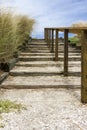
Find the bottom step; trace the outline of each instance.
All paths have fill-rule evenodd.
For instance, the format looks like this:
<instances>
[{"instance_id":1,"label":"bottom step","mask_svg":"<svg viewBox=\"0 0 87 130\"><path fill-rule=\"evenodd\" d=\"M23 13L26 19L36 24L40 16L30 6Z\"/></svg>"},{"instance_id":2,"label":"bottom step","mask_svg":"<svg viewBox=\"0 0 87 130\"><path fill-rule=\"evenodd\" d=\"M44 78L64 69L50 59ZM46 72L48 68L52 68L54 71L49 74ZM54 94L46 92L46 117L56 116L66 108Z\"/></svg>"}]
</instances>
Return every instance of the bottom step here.
<instances>
[{"instance_id":1,"label":"bottom step","mask_svg":"<svg viewBox=\"0 0 87 130\"><path fill-rule=\"evenodd\" d=\"M72 89L80 89L81 87L81 85L30 85L32 86L28 85L0 85L0 88L7 89L35 89L48 88L59 88L57 89L61 88Z\"/></svg>"},{"instance_id":2,"label":"bottom step","mask_svg":"<svg viewBox=\"0 0 87 130\"><path fill-rule=\"evenodd\" d=\"M1 84L1 88L18 88L20 89L21 88L23 89L28 88L26 89L30 88L28 89L33 88L31 89L36 88L80 88L81 83L81 79L80 77L76 77L72 76L65 77L62 75L60 76L36 76L32 77L34 76L25 77L17 76L18 77L14 76L10 76Z\"/></svg>"}]
</instances>

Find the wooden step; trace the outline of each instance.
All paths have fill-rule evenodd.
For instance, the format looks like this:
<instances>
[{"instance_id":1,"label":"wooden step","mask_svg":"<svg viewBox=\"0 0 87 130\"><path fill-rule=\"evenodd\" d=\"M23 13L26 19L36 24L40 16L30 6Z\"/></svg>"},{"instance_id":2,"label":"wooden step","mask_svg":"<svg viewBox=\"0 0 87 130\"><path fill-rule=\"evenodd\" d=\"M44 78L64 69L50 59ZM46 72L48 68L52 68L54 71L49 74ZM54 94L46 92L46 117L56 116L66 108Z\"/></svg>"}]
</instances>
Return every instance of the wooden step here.
<instances>
[{"instance_id":1,"label":"wooden step","mask_svg":"<svg viewBox=\"0 0 87 130\"><path fill-rule=\"evenodd\" d=\"M20 56L19 59L21 61L55 61L55 57L51 56ZM67 58L69 59L67 60L72 61L80 61L81 60L81 56L71 56ZM62 56L60 57L58 57L59 62L60 61L64 61L64 57Z\"/></svg>"},{"instance_id":2,"label":"wooden step","mask_svg":"<svg viewBox=\"0 0 87 130\"><path fill-rule=\"evenodd\" d=\"M22 61L20 61L16 63L16 66L20 66L33 67L46 67L50 66L48 67L53 66L58 67L63 66L64 62L62 61L56 61L58 62L50 61L38 61L40 62L36 61L30 61L32 62L28 61L24 62ZM68 64L69 67L75 67L73 66L80 67L81 67L81 61L69 61Z\"/></svg>"},{"instance_id":3,"label":"wooden step","mask_svg":"<svg viewBox=\"0 0 87 130\"><path fill-rule=\"evenodd\" d=\"M23 52L19 54L21 55L19 56L55 56L55 54L53 53L29 53L31 52L27 53L29 52L25 53L27 52ZM72 56L81 56L81 53L70 53L67 55ZM58 53L58 56L64 56L64 53Z\"/></svg>"},{"instance_id":4,"label":"wooden step","mask_svg":"<svg viewBox=\"0 0 87 130\"><path fill-rule=\"evenodd\" d=\"M24 66L26 67L22 66L24 67L19 66L15 66L15 68L10 71L10 75L13 76L23 76L23 75L27 76L34 75L32 76L38 75L36 76L40 75L44 76L42 75L54 75L63 74L63 68L64 70L63 66L58 66L60 67L54 66L48 67L50 66L46 67L28 67ZM75 66L71 66L73 67L69 67L69 73L73 73L72 72L74 73L77 72L81 72L81 67L77 66L78 67Z\"/></svg>"},{"instance_id":5,"label":"wooden step","mask_svg":"<svg viewBox=\"0 0 87 130\"><path fill-rule=\"evenodd\" d=\"M27 89L25 88L29 89L42 88L71 88L75 89L76 88L80 88L81 84L80 80L82 79L79 77L72 77L74 76L70 77L64 77L63 75L61 76L37 76L25 77L15 76L17 77L13 76L9 76L0 86L2 88L7 88L11 89L9 88L13 89L11 88L15 89L13 88L20 89Z\"/></svg>"}]
</instances>

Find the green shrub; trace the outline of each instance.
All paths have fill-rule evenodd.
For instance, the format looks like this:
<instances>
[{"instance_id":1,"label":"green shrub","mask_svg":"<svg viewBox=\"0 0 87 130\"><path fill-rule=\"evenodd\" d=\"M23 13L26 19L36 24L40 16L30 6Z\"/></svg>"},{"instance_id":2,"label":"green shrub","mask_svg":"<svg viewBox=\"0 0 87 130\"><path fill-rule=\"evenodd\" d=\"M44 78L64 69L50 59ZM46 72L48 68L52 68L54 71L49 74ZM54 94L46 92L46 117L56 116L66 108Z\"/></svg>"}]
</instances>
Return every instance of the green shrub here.
<instances>
[{"instance_id":1,"label":"green shrub","mask_svg":"<svg viewBox=\"0 0 87 130\"><path fill-rule=\"evenodd\" d=\"M70 39L69 37L70 44L75 44L73 43L78 44L79 42L79 38L77 37L71 37Z\"/></svg>"}]
</instances>

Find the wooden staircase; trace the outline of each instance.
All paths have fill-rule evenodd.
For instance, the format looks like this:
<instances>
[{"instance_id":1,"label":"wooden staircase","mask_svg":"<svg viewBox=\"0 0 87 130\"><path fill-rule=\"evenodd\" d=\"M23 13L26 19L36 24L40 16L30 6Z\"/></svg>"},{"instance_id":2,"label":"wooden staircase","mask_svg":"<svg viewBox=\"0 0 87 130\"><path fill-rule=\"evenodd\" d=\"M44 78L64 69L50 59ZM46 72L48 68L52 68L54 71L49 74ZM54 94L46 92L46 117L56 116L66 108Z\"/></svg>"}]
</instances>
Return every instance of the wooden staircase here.
<instances>
[{"instance_id":1,"label":"wooden staircase","mask_svg":"<svg viewBox=\"0 0 87 130\"><path fill-rule=\"evenodd\" d=\"M57 61L55 61L55 54L50 52L50 51L47 44L46 43L42 41L39 42L32 42L28 44L26 50L20 54L19 59L14 68L10 71L10 75L8 77L1 85L2 88L9 88L24 89L46 88L80 88L81 84L81 80L80 76L81 70L81 58L80 51L73 48L69 47L69 76L65 77L64 78L63 71L64 67L63 66L64 54L64 49L63 44L59 44L59 60Z\"/></svg>"}]
</instances>

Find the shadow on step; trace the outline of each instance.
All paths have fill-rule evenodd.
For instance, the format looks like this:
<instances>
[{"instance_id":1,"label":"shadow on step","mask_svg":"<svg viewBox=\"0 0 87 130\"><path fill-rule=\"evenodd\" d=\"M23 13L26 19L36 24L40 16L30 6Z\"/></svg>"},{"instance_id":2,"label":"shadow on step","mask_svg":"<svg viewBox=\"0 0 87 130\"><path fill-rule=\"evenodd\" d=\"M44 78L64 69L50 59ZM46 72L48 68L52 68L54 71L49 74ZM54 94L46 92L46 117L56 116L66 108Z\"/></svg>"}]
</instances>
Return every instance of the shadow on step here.
<instances>
[{"instance_id":1,"label":"shadow on step","mask_svg":"<svg viewBox=\"0 0 87 130\"><path fill-rule=\"evenodd\" d=\"M54 76L59 75L63 76L63 72L61 71L59 72L49 72L51 73L47 72L10 72L10 75L13 76L27 76L25 77L34 76ZM79 77L81 76L81 73L79 72L69 72L68 76L72 76ZM61 78L62 78L62 77L61 76Z\"/></svg>"}]
</instances>

